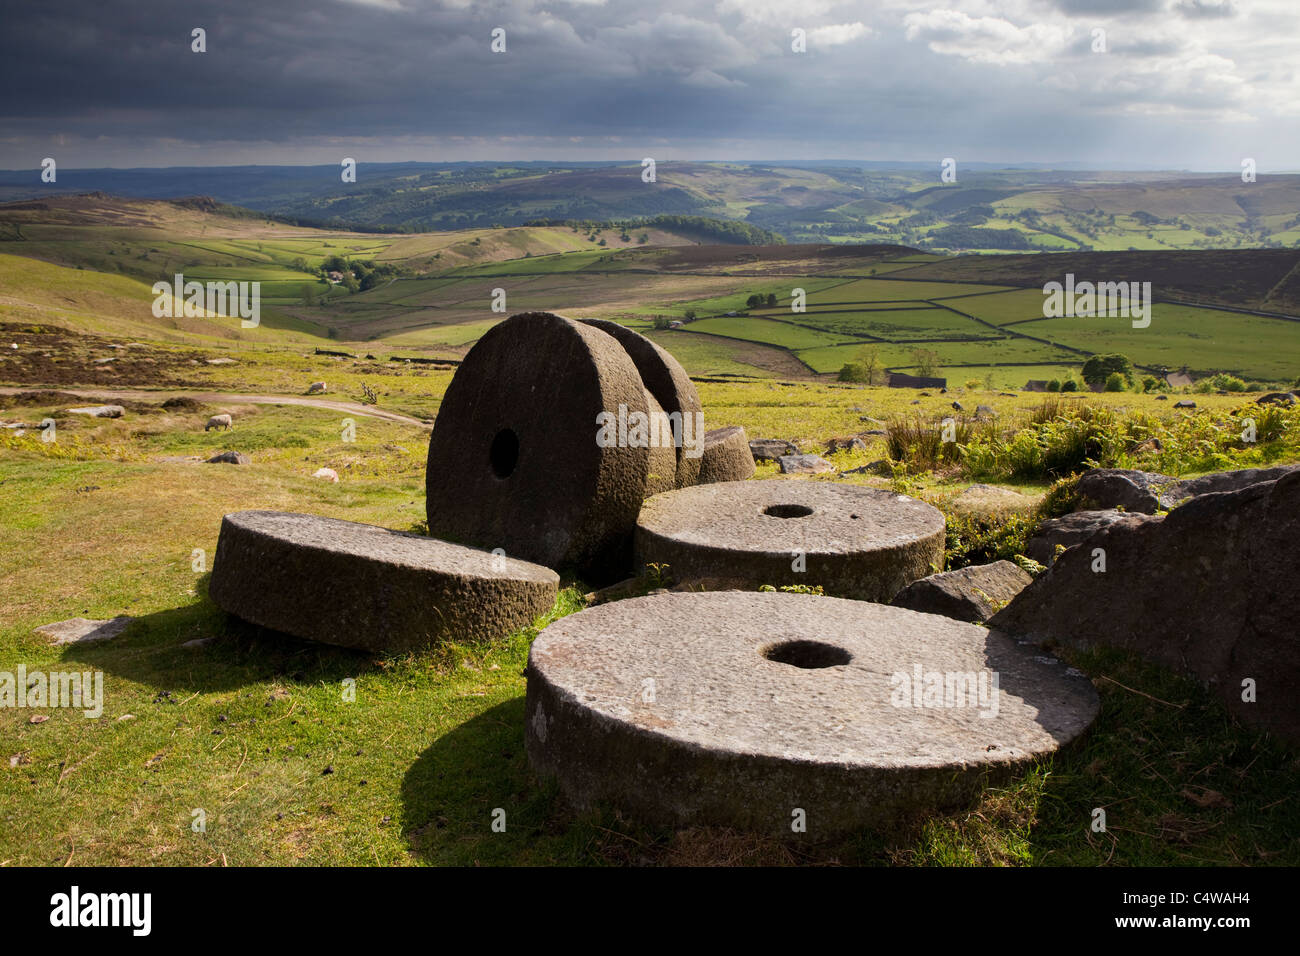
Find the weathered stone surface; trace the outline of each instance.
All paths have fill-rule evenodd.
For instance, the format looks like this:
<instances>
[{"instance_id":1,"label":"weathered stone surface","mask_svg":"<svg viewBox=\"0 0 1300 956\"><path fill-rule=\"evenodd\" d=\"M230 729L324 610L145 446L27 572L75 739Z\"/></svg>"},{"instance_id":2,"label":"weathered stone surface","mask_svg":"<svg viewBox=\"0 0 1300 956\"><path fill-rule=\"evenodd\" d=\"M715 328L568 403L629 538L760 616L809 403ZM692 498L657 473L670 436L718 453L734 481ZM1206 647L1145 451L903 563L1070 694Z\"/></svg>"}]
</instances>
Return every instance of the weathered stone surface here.
<instances>
[{"instance_id":1,"label":"weathered stone surface","mask_svg":"<svg viewBox=\"0 0 1300 956\"><path fill-rule=\"evenodd\" d=\"M741 425L706 431L703 456L697 484L707 484L729 481L740 481L752 477L757 469L751 452L745 431Z\"/></svg>"},{"instance_id":2,"label":"weathered stone surface","mask_svg":"<svg viewBox=\"0 0 1300 956\"><path fill-rule=\"evenodd\" d=\"M1204 494L1239 490L1257 482L1275 480L1294 470L1300 469L1300 464L1268 468L1244 469L1215 473L1192 479L1182 480L1156 473L1118 469L1092 469L1079 476L1078 491L1089 507L1102 509L1120 507L1132 513L1154 514L1159 509L1167 510L1190 498Z\"/></svg>"},{"instance_id":3,"label":"weathered stone surface","mask_svg":"<svg viewBox=\"0 0 1300 956\"><path fill-rule=\"evenodd\" d=\"M1081 474L1077 487L1080 495L1093 509L1101 509L1121 507L1132 513L1154 514L1159 506L1161 493L1176 483L1177 478L1144 471L1120 469L1091 469Z\"/></svg>"},{"instance_id":4,"label":"weathered stone surface","mask_svg":"<svg viewBox=\"0 0 1300 956\"><path fill-rule=\"evenodd\" d=\"M761 438L750 440L749 444L752 455L755 461L776 461L780 456L798 454L798 447L791 442L777 439L767 439Z\"/></svg>"},{"instance_id":5,"label":"weathered stone surface","mask_svg":"<svg viewBox=\"0 0 1300 956\"><path fill-rule=\"evenodd\" d=\"M103 405L97 406L71 408L67 410L69 414L73 414L104 418L121 418L125 412L124 407L119 405Z\"/></svg>"},{"instance_id":6,"label":"weathered stone surface","mask_svg":"<svg viewBox=\"0 0 1300 956\"><path fill-rule=\"evenodd\" d=\"M95 642L114 638L121 634L132 621L131 616L121 615L108 620L94 620L82 618L76 618L35 627L34 632L50 638L51 644L60 645Z\"/></svg>"},{"instance_id":7,"label":"weathered stone surface","mask_svg":"<svg viewBox=\"0 0 1300 956\"><path fill-rule=\"evenodd\" d=\"M770 480L718 483L670 492L647 500L638 519L636 538L638 565L666 563L676 581L719 578L747 581L754 589L762 585L822 585L827 594L885 602L905 586L941 566L945 536L943 516L936 508L912 498L879 489L837 484Z\"/></svg>"},{"instance_id":8,"label":"weathered stone surface","mask_svg":"<svg viewBox=\"0 0 1300 956\"><path fill-rule=\"evenodd\" d=\"M826 446L826 453L830 454L842 451L865 451L867 446L865 441L860 436L844 436L830 439Z\"/></svg>"},{"instance_id":9,"label":"weathered stone surface","mask_svg":"<svg viewBox=\"0 0 1300 956\"><path fill-rule=\"evenodd\" d=\"M1161 518L1128 517L1095 535L1086 548L1068 552L990 621L997 628L1034 640L1052 640L1079 647L1109 646L1127 649L1205 681L1237 718L1300 741L1300 634L1295 625L1296 606L1300 605L1300 580L1295 571L1296 540L1300 539L1300 471L1273 482L1256 483L1236 492L1198 496ZM1093 572L1092 547L1105 550L1105 573ZM1255 681L1256 702L1243 702L1243 680Z\"/></svg>"},{"instance_id":10,"label":"weathered stone surface","mask_svg":"<svg viewBox=\"0 0 1300 956\"><path fill-rule=\"evenodd\" d=\"M1273 392L1260 397L1255 401L1259 404L1276 404L1290 407L1296 403L1297 399L1295 394L1291 392Z\"/></svg>"},{"instance_id":11,"label":"weathered stone surface","mask_svg":"<svg viewBox=\"0 0 1300 956\"><path fill-rule=\"evenodd\" d=\"M419 650L446 641L486 640L504 636L526 625L552 606L558 591L557 573L535 564L422 536L318 516L266 511L244 511L224 516L208 592L219 607L251 623L306 639L380 652Z\"/></svg>"},{"instance_id":12,"label":"weathered stone surface","mask_svg":"<svg viewBox=\"0 0 1300 956\"><path fill-rule=\"evenodd\" d=\"M979 421L987 421L996 418L997 414L995 410L990 406L981 404L976 407L975 418Z\"/></svg>"},{"instance_id":13,"label":"weathered stone surface","mask_svg":"<svg viewBox=\"0 0 1300 956\"><path fill-rule=\"evenodd\" d=\"M492 328L471 348L446 391L431 434L426 478L428 521L431 534L516 555L552 567L576 566L599 580L614 580L627 574L630 536L645 493L650 464L649 447L601 446L597 441L599 414L647 414L646 392L633 361L616 339L601 330L548 313L519 313Z\"/></svg>"},{"instance_id":14,"label":"weathered stone surface","mask_svg":"<svg viewBox=\"0 0 1300 956\"><path fill-rule=\"evenodd\" d=\"M584 323L610 334L624 348L636 367L644 385L666 414L679 415L682 420L683 444L675 449L676 470L673 487L680 488L696 484L701 466L701 456L688 454L691 442L697 443L695 450L700 451L698 443L703 439L702 406L697 389L680 363L668 352L649 339L616 322L598 319L582 319Z\"/></svg>"},{"instance_id":15,"label":"weathered stone surface","mask_svg":"<svg viewBox=\"0 0 1300 956\"><path fill-rule=\"evenodd\" d=\"M985 565L973 566L939 573L914 582L898 594L891 603L897 606L925 613L938 614L958 620L970 622L984 622L1034 580L1031 576L1012 562L1002 560Z\"/></svg>"},{"instance_id":16,"label":"weathered stone surface","mask_svg":"<svg viewBox=\"0 0 1300 956\"><path fill-rule=\"evenodd\" d=\"M1025 555L1045 566L1050 566L1055 560L1055 551L1057 544L1070 548L1087 540L1100 530L1118 522L1138 522L1151 516L1112 510L1089 510L1075 512L1056 519L1050 519L1040 524L1026 546Z\"/></svg>"},{"instance_id":17,"label":"weathered stone surface","mask_svg":"<svg viewBox=\"0 0 1300 956\"><path fill-rule=\"evenodd\" d=\"M1269 468L1244 469L1215 473L1179 482L1169 489L1162 498L1163 507L1171 507L1186 499L1206 494L1236 491L1261 482L1277 480L1300 469L1300 465L1289 465Z\"/></svg>"},{"instance_id":18,"label":"weathered stone surface","mask_svg":"<svg viewBox=\"0 0 1300 956\"><path fill-rule=\"evenodd\" d=\"M650 444L648 470L643 495L646 497L676 488L679 471L678 450L674 444ZM649 389L643 389L644 400L650 415L662 415L664 410ZM693 477L698 477L698 467L699 459L696 458Z\"/></svg>"},{"instance_id":19,"label":"weathered stone surface","mask_svg":"<svg viewBox=\"0 0 1300 956\"><path fill-rule=\"evenodd\" d=\"M1196 402L1189 400L1181 400L1176 402L1173 407L1177 409L1195 409L1197 406Z\"/></svg>"},{"instance_id":20,"label":"weathered stone surface","mask_svg":"<svg viewBox=\"0 0 1300 956\"><path fill-rule=\"evenodd\" d=\"M799 454L795 455L785 455L777 458L780 474L815 474L826 473L834 471L834 465L819 456L811 454Z\"/></svg>"},{"instance_id":21,"label":"weathered stone surface","mask_svg":"<svg viewBox=\"0 0 1300 956\"><path fill-rule=\"evenodd\" d=\"M250 457L246 454L239 452L229 450L217 454L211 458L206 460L206 463L226 463L238 465L247 465L251 463Z\"/></svg>"},{"instance_id":22,"label":"weathered stone surface","mask_svg":"<svg viewBox=\"0 0 1300 956\"><path fill-rule=\"evenodd\" d=\"M525 727L526 753L540 776L554 779L579 808L605 802L649 824L728 826L789 836L794 812L802 809L809 838L816 840L865 828L889 827L903 815L958 807L976 799L985 783L994 784L1077 738L1098 715L1098 699L1089 681L1051 657L978 626L883 605L804 595L722 592L664 594L615 602L565 617L546 628L530 649ZM952 691L934 694L935 677Z\"/></svg>"}]
</instances>

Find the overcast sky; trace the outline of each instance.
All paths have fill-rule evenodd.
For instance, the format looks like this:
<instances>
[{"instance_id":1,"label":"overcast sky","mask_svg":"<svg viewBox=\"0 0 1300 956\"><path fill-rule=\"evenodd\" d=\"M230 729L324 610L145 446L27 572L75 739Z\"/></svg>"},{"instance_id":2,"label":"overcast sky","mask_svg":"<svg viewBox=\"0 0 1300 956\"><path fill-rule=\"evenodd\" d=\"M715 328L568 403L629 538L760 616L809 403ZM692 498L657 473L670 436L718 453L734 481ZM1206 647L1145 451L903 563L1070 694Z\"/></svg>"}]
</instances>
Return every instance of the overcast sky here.
<instances>
[{"instance_id":1,"label":"overcast sky","mask_svg":"<svg viewBox=\"0 0 1300 956\"><path fill-rule=\"evenodd\" d=\"M1093 163L1139 168L1239 170L1242 157L1254 157L1262 171L1300 169L1300 0L881 0L843 3L832 0L315 0L5 1L0 42L0 168L35 168L49 155L62 167L336 163L346 155L363 162L534 159L826 159ZM191 30L205 28L207 52L191 52ZM505 30L506 53L491 52L493 29ZM806 53L792 51L793 30L806 33ZM1093 52L1095 28L1105 30L1106 52Z\"/></svg>"}]
</instances>

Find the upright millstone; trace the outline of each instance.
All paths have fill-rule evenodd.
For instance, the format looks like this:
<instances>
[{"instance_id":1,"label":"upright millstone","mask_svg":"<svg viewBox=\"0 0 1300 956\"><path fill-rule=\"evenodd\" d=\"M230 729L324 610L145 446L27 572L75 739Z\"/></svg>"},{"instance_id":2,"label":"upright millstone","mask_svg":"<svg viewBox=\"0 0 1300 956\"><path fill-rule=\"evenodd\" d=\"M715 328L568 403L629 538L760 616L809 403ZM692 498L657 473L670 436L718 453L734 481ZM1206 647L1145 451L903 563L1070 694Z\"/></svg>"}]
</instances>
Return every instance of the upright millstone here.
<instances>
[{"instance_id":1,"label":"upright millstone","mask_svg":"<svg viewBox=\"0 0 1300 956\"><path fill-rule=\"evenodd\" d=\"M909 816L973 803L986 783L995 785L1077 738L1097 716L1099 703L1091 682L1056 659L982 627L873 603L807 595L717 592L664 594L604 604L555 621L534 642L529 653L525 726L527 757L542 778L554 778L572 802L581 808L606 803L647 823L670 826L719 825L816 840L866 828L889 828Z\"/></svg>"},{"instance_id":2,"label":"upright millstone","mask_svg":"<svg viewBox=\"0 0 1300 956\"><path fill-rule=\"evenodd\" d=\"M650 466L650 449L628 441L620 424L649 412L644 386L634 363L616 339L601 330L546 312L517 314L490 329L468 353L445 393L431 435L426 480L429 533L558 568L573 566L597 579L623 576L630 557L630 537L645 493ZM600 442L602 414L613 423Z\"/></svg>"},{"instance_id":3,"label":"upright millstone","mask_svg":"<svg viewBox=\"0 0 1300 956\"><path fill-rule=\"evenodd\" d=\"M552 607L558 591L558 575L546 567L418 535L312 515L266 511L244 511L224 516L208 592L218 606L254 624L307 639L378 652L417 651L447 641L463 642L503 637L527 625Z\"/></svg>"},{"instance_id":4,"label":"upright millstone","mask_svg":"<svg viewBox=\"0 0 1300 956\"><path fill-rule=\"evenodd\" d=\"M910 497L879 489L814 482L769 480L723 482L668 492L646 500L637 523L636 554L639 565L666 564L677 582L720 579L749 587L795 585L822 586L826 594L886 603L903 587L942 568L946 524L941 511Z\"/></svg>"},{"instance_id":5,"label":"upright millstone","mask_svg":"<svg viewBox=\"0 0 1300 956\"><path fill-rule=\"evenodd\" d=\"M705 432L702 426L702 406L697 389L683 368L672 355L649 339L615 322L598 319L583 319L584 323L608 333L618 341L635 364L646 388L658 402L664 413L680 421L682 441L676 445L676 469L673 487L680 488L696 485L701 465Z\"/></svg>"}]
</instances>

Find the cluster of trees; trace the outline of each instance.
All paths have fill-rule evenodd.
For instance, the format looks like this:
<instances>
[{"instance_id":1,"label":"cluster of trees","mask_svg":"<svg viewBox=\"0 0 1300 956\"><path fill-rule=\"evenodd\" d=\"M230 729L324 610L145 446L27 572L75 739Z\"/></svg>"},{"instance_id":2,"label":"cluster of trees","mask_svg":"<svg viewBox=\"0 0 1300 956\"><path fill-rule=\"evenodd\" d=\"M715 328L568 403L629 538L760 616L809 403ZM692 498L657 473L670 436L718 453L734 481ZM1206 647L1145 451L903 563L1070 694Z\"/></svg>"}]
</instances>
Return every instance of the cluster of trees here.
<instances>
[{"instance_id":1,"label":"cluster of trees","mask_svg":"<svg viewBox=\"0 0 1300 956\"><path fill-rule=\"evenodd\" d=\"M877 348L873 346L864 346L857 354L854 360L843 365L838 375L838 381L871 385L884 384L886 380L886 371L881 362ZM938 353L929 349L919 348L912 351L912 361L915 368L915 375L923 377L938 377L941 370L941 358Z\"/></svg>"},{"instance_id":2,"label":"cluster of trees","mask_svg":"<svg viewBox=\"0 0 1300 956\"><path fill-rule=\"evenodd\" d=\"M777 304L777 297L775 293L768 293L766 295L759 293L749 295L746 301L746 307L752 309L765 307L775 307Z\"/></svg>"},{"instance_id":3,"label":"cluster of trees","mask_svg":"<svg viewBox=\"0 0 1300 956\"><path fill-rule=\"evenodd\" d=\"M330 272L340 272L343 278L340 284L350 293L371 289L385 281L403 274L404 270L400 266L389 263L377 263L372 260L352 260L336 254L328 257L323 262L319 271L323 278L327 278Z\"/></svg>"}]
</instances>

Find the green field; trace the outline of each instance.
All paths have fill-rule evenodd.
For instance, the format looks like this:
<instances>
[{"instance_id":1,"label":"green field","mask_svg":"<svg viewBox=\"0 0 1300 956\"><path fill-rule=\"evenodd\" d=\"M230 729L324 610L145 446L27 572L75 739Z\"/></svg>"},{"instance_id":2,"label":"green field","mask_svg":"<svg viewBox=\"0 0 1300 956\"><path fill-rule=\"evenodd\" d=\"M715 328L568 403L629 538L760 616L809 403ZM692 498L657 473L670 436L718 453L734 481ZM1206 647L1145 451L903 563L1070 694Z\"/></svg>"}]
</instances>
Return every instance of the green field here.
<instances>
[{"instance_id":1,"label":"green field","mask_svg":"<svg viewBox=\"0 0 1300 956\"><path fill-rule=\"evenodd\" d=\"M720 317L693 321L685 327L685 331L706 333L792 349L803 349L835 344L844 341L842 337L776 320L747 317Z\"/></svg>"}]
</instances>

